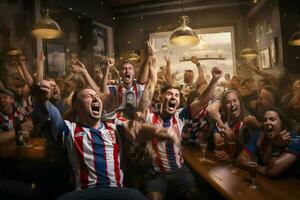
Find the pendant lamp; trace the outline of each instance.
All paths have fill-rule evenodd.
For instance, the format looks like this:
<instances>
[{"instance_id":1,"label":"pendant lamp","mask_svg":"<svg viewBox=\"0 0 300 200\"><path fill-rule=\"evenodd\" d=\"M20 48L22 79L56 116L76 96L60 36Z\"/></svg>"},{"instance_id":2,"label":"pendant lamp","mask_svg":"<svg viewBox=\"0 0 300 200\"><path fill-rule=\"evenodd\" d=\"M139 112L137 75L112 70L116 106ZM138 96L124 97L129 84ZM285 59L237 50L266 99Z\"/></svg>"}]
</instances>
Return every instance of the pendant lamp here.
<instances>
[{"instance_id":1,"label":"pendant lamp","mask_svg":"<svg viewBox=\"0 0 300 200\"><path fill-rule=\"evenodd\" d=\"M61 28L58 24L57 22L50 18L49 13L49 9L46 9L46 13L45 16L35 22L32 29L31 33L34 37L44 39L53 39L61 37L63 34L63 32Z\"/></svg>"},{"instance_id":2,"label":"pendant lamp","mask_svg":"<svg viewBox=\"0 0 300 200\"><path fill-rule=\"evenodd\" d=\"M187 16L183 15L183 0L181 2L182 15L179 20L180 26L175 29L172 33L170 37L170 43L174 45L186 47L190 47L195 46L199 44L200 40L196 32L194 31L188 26L186 25L190 22L190 18Z\"/></svg>"},{"instance_id":3,"label":"pendant lamp","mask_svg":"<svg viewBox=\"0 0 300 200\"><path fill-rule=\"evenodd\" d=\"M289 45L294 46L300 46L300 22L295 26L297 27L297 31L293 34L289 40Z\"/></svg>"},{"instance_id":4,"label":"pendant lamp","mask_svg":"<svg viewBox=\"0 0 300 200\"><path fill-rule=\"evenodd\" d=\"M140 59L140 56L138 55L133 51L129 56L128 61L135 62Z\"/></svg>"},{"instance_id":5,"label":"pendant lamp","mask_svg":"<svg viewBox=\"0 0 300 200\"><path fill-rule=\"evenodd\" d=\"M251 60L257 57L258 55L257 51L251 48L247 48L243 49L240 53L240 57L247 59L247 60Z\"/></svg>"},{"instance_id":6,"label":"pendant lamp","mask_svg":"<svg viewBox=\"0 0 300 200\"><path fill-rule=\"evenodd\" d=\"M8 56L18 56L23 54L22 50L16 47L11 47L11 49L10 47L6 53Z\"/></svg>"}]
</instances>

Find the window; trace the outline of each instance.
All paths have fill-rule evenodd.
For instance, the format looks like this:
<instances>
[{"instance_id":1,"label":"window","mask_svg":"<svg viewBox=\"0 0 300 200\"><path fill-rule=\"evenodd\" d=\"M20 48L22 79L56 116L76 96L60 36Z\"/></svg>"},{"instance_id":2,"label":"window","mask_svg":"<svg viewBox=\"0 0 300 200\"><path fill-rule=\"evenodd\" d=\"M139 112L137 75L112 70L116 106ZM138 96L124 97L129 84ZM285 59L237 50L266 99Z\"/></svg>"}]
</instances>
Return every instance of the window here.
<instances>
[{"instance_id":1,"label":"window","mask_svg":"<svg viewBox=\"0 0 300 200\"><path fill-rule=\"evenodd\" d=\"M167 55L171 57L171 73L177 73L176 77L179 83L183 83L183 74L186 69L193 70L195 74L194 81L197 79L197 69L195 65L190 61L182 61L188 59L193 55L204 60L200 60L200 62L203 67L205 75L211 75L210 71L213 67L217 66L221 68L223 72L223 78L226 73L228 73L232 76L235 71L235 57L234 34L233 27L217 27L215 28L211 28L199 29L195 30L198 34L200 38L200 42L197 46L189 48L183 48L175 46L169 43L169 39L171 32L150 33L150 38L155 38L155 47L159 52L157 55L157 63L158 67L166 65L163 56Z\"/></svg>"}]
</instances>

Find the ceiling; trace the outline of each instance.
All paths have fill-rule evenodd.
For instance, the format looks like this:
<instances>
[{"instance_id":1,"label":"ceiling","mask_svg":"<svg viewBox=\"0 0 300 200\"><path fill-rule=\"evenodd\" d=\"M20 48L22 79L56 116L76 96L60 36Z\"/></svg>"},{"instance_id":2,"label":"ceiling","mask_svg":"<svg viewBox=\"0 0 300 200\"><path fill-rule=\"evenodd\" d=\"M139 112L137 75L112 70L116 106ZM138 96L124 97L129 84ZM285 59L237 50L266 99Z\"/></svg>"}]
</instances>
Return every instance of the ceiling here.
<instances>
[{"instance_id":1,"label":"ceiling","mask_svg":"<svg viewBox=\"0 0 300 200\"><path fill-rule=\"evenodd\" d=\"M107 0L113 7L114 16L119 19L124 18L129 18L145 16L165 14L172 13L181 12L183 7L185 11L190 11L207 9L222 8L226 9L227 7L236 6L250 6L253 0Z\"/></svg>"},{"instance_id":2,"label":"ceiling","mask_svg":"<svg viewBox=\"0 0 300 200\"><path fill-rule=\"evenodd\" d=\"M106 0L114 7L131 6L133 6L145 4L155 4L163 2L174 2L174 0ZM209 0L182 0L184 4L192 2L210 2ZM252 2L257 1L259 0L238 0L241 2ZM223 2L229 2L234 0L223 0ZM213 0L210 1L213 2L215 1ZM176 0L179 1L180 3L180 0Z\"/></svg>"},{"instance_id":3,"label":"ceiling","mask_svg":"<svg viewBox=\"0 0 300 200\"><path fill-rule=\"evenodd\" d=\"M150 0L106 0L114 7L125 6L134 4L138 4L148 1L152 1Z\"/></svg>"}]
</instances>

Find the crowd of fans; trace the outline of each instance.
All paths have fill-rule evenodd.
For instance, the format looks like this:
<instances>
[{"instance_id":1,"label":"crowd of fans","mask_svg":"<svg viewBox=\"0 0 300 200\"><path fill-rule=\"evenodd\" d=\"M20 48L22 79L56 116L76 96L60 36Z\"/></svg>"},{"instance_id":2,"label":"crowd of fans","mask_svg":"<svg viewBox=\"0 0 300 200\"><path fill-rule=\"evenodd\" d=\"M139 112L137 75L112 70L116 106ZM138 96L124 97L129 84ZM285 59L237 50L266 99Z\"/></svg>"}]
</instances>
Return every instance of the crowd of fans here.
<instances>
[{"instance_id":1,"label":"crowd of fans","mask_svg":"<svg viewBox=\"0 0 300 200\"><path fill-rule=\"evenodd\" d=\"M238 166L245 167L249 159L255 158L259 166L258 171L265 176L274 177L295 174L300 167L293 168L300 153L300 141L298 135L300 131L300 80L287 75L277 78L252 66L248 68L261 79L248 78L241 80L238 75L224 74L224 81L218 81L222 75L222 66L213 68L210 74L205 74L197 57L191 56L191 62L197 66L198 78L194 82L194 73L191 69L184 72L184 84L177 83L176 74L171 73L171 58L165 55L166 66L162 66L158 72L153 39L147 42L148 55L144 64L137 76L133 63L123 62L119 67L121 81L112 81L112 70L116 70L114 58L107 59L105 67L90 75L85 65L75 57L71 63L71 73L58 82L54 78L44 77L44 67L45 57L42 51L37 59L35 74L29 74L26 59L22 54L7 61L15 70L2 79L0 93L0 146L15 138L17 123L31 137L46 137L57 142L57 148L63 146L68 155L73 174L73 183L76 190L64 194L58 199L147 199L192 199L201 194L196 194L194 177L184 162L181 150L181 143L196 145L206 143L217 159L225 160L235 158ZM0 180L0 193L12 199L19 197L17 192L10 193L9 187L14 187L18 183L23 190L27 189L25 181L16 180L10 185L10 178ZM235 144L234 154L227 152L229 142ZM222 94L216 95L216 87L222 88ZM210 80L205 80L210 75Z\"/></svg>"}]
</instances>

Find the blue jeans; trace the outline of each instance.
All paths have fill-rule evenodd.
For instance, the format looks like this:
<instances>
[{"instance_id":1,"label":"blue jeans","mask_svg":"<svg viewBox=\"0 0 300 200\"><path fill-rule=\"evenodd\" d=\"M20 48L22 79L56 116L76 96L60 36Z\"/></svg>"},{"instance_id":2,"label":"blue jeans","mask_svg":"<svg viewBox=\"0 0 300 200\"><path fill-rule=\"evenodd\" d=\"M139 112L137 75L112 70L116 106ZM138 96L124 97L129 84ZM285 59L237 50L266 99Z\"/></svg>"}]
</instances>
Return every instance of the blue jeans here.
<instances>
[{"instance_id":1,"label":"blue jeans","mask_svg":"<svg viewBox=\"0 0 300 200\"><path fill-rule=\"evenodd\" d=\"M137 190L129 188L116 187L102 188L97 187L95 188L90 188L77 191L74 191L66 193L59 197L57 200L100 200L98 199L105 200L144 200L148 199L144 196Z\"/></svg>"}]
</instances>

